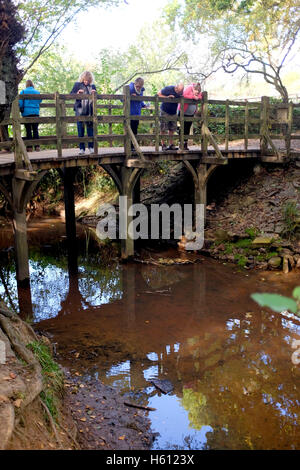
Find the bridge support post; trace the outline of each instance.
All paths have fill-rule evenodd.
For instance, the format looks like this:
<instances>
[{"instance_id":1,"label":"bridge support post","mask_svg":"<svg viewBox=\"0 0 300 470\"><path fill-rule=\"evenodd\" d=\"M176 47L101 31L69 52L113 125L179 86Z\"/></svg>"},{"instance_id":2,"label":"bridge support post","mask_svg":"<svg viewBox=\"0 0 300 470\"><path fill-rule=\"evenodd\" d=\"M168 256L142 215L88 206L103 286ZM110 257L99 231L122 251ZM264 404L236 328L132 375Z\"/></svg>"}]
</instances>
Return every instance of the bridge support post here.
<instances>
[{"instance_id":1,"label":"bridge support post","mask_svg":"<svg viewBox=\"0 0 300 470\"><path fill-rule=\"evenodd\" d=\"M134 218L128 214L128 209L133 203L133 188L131 183L130 185L130 178L132 170L126 167L122 167L121 171L122 191L121 195L127 197L127 207L119 208L121 216L121 210L126 210L127 214L124 214L125 217L123 218L126 222L126 227L124 227L124 232L125 238L121 238L121 256L124 260L129 258L134 255L134 240L130 237L128 232L130 224Z\"/></svg>"},{"instance_id":2,"label":"bridge support post","mask_svg":"<svg viewBox=\"0 0 300 470\"><path fill-rule=\"evenodd\" d=\"M26 211L24 207L19 213L19 210L14 206L13 218L13 222L15 245L15 250L16 272L17 281L25 282L29 281L29 262L28 249L27 232Z\"/></svg>"},{"instance_id":3,"label":"bridge support post","mask_svg":"<svg viewBox=\"0 0 300 470\"><path fill-rule=\"evenodd\" d=\"M119 210L126 211L122 220L126 222L126 226L122 227L123 234L124 238L121 238L121 259L126 260L134 256L134 240L129 235L128 230L133 218L133 216L128 215L128 209L132 204L140 201L140 177L144 169L142 168L137 168L115 165L101 165L105 170L110 175L117 187L120 196L127 196L127 203L126 207L120 207Z\"/></svg>"},{"instance_id":4,"label":"bridge support post","mask_svg":"<svg viewBox=\"0 0 300 470\"><path fill-rule=\"evenodd\" d=\"M17 169L12 179L11 188L12 198L13 224L15 243L16 276L18 282L25 283L29 282L29 264L28 249L27 232L26 207L35 188L45 173L45 171L38 174L35 172L30 172L26 170Z\"/></svg>"},{"instance_id":5,"label":"bridge support post","mask_svg":"<svg viewBox=\"0 0 300 470\"><path fill-rule=\"evenodd\" d=\"M204 223L206 223L206 216L207 194L207 186L208 180L213 171L217 168L218 165L198 162L194 167L190 161L183 161L185 165L191 173L193 178L194 184L194 208L198 204L204 204Z\"/></svg>"},{"instance_id":6,"label":"bridge support post","mask_svg":"<svg viewBox=\"0 0 300 470\"><path fill-rule=\"evenodd\" d=\"M66 233L68 241L73 246L76 240L76 229L75 208L74 185L75 175L78 168L64 168L63 172L64 190L65 217Z\"/></svg>"},{"instance_id":7,"label":"bridge support post","mask_svg":"<svg viewBox=\"0 0 300 470\"><path fill-rule=\"evenodd\" d=\"M126 229L125 227L126 238L121 240L121 257L125 260L134 256L134 241L131 237L129 233L129 227L133 220L133 216L128 214L128 208L134 203L139 202L140 198L140 177L143 169L137 168L129 168L122 165L121 172L121 176L122 190L120 195L127 196L127 212L125 220L126 220Z\"/></svg>"}]
</instances>

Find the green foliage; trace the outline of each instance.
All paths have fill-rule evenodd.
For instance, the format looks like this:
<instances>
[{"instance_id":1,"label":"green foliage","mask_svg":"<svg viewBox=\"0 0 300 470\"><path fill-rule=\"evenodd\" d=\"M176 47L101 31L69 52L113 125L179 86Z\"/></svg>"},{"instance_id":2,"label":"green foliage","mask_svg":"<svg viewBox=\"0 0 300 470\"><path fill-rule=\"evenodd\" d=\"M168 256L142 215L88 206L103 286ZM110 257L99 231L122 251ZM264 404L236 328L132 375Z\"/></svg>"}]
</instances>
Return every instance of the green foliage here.
<instances>
[{"instance_id":1,"label":"green foliage","mask_svg":"<svg viewBox=\"0 0 300 470\"><path fill-rule=\"evenodd\" d=\"M87 190L87 196L95 191L113 190L115 187L114 181L112 179L108 174L103 172L103 173L98 174L100 173L95 174L93 178L89 183Z\"/></svg>"},{"instance_id":2,"label":"green foliage","mask_svg":"<svg viewBox=\"0 0 300 470\"><path fill-rule=\"evenodd\" d=\"M39 361L42 368L42 371L44 383L44 390L40 393L41 398L44 402L48 408L53 418L53 419L57 420L58 416L58 396L62 394L63 390L63 374L59 366L53 359L50 351L48 347L42 342L35 341L27 345L28 348L31 349Z\"/></svg>"},{"instance_id":3,"label":"green foliage","mask_svg":"<svg viewBox=\"0 0 300 470\"><path fill-rule=\"evenodd\" d=\"M249 236L252 240L258 236L259 234L259 230L257 228L253 227L250 227L245 229L245 233L249 235Z\"/></svg>"},{"instance_id":4,"label":"green foliage","mask_svg":"<svg viewBox=\"0 0 300 470\"><path fill-rule=\"evenodd\" d=\"M244 238L246 239L241 239L236 242L235 245L236 247L241 248L249 248L252 244L252 239L248 238Z\"/></svg>"},{"instance_id":5,"label":"green foliage","mask_svg":"<svg viewBox=\"0 0 300 470\"><path fill-rule=\"evenodd\" d=\"M165 11L165 15L168 22L173 28L179 27L188 38L192 38L195 43L201 44L202 37L209 38L209 48L211 52L211 68L215 70L221 69L231 74L240 70L243 76L250 74L260 74L265 81L275 87L285 101L288 97L287 91L282 81L281 72L292 50L296 52L300 45L297 39L299 32L299 18L300 8L298 0L268 0L264 1L256 0L186 0L182 2L178 0L170 1Z\"/></svg>"},{"instance_id":6,"label":"green foliage","mask_svg":"<svg viewBox=\"0 0 300 470\"><path fill-rule=\"evenodd\" d=\"M90 0L87 2L84 0L57 0L50 2L43 2L40 0L30 0L22 1L17 1L17 10L21 23L25 26L26 34L24 40L18 44L17 52L20 58L21 66L26 70L31 66L40 55L46 52L61 33L78 15L92 7L103 6L118 5L121 0Z\"/></svg>"},{"instance_id":7,"label":"green foliage","mask_svg":"<svg viewBox=\"0 0 300 470\"><path fill-rule=\"evenodd\" d=\"M286 297L278 294L262 293L255 293L251 295L251 298L262 307L268 307L272 310L279 313L285 310L288 310L297 315L300 316L300 287L296 287L292 294L293 298Z\"/></svg>"},{"instance_id":8,"label":"green foliage","mask_svg":"<svg viewBox=\"0 0 300 470\"><path fill-rule=\"evenodd\" d=\"M300 214L299 210L295 201L288 201L283 208L283 223L284 227L282 231L281 235L289 239L298 238L300 231Z\"/></svg>"},{"instance_id":9,"label":"green foliage","mask_svg":"<svg viewBox=\"0 0 300 470\"><path fill-rule=\"evenodd\" d=\"M238 254L235 254L234 258L237 263L237 265L244 268L246 265L248 260L246 256L242 254L236 253Z\"/></svg>"}]
</instances>

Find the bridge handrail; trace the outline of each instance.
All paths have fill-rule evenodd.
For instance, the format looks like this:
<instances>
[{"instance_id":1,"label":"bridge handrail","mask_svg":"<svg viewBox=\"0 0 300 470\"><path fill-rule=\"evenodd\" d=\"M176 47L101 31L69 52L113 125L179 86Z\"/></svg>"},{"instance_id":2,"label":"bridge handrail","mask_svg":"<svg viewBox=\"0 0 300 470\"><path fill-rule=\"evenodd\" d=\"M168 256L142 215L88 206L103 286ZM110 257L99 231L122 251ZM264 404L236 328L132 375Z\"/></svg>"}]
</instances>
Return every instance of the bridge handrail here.
<instances>
[{"instance_id":1,"label":"bridge handrail","mask_svg":"<svg viewBox=\"0 0 300 470\"><path fill-rule=\"evenodd\" d=\"M201 142L202 155L206 155L209 142L213 146L218 156L221 155L213 133L218 126L223 126L225 146L225 151L229 150L230 141L243 138L246 151L249 139L260 139L262 153L267 152L269 147L274 150L271 140L276 138L285 139L287 152L289 151L291 138L300 138L292 133L293 124L299 123L299 118L293 115L294 110L300 107L300 103L279 103L271 104L269 98L263 96L260 102L233 100L220 100L208 99L207 92L203 93L200 114L190 117L184 116L183 103L199 103L199 102L181 97L176 99L154 96L132 96L129 92L129 87L124 86L123 94L95 94L89 95L81 94L42 93L37 95L29 94L21 94L16 97L13 116L0 124L14 127L14 139L0 143L0 148L14 148L15 154L17 147L21 145L20 136L16 137L21 124L37 122L37 123L55 125L56 135L41 136L39 141L33 139L25 143L29 145L36 145L44 143L57 145L58 157L62 155L63 146L90 141L89 137L81 138L67 134L67 125L79 122L93 121L94 133L94 147L97 152L98 142L107 142L111 147L114 141L123 141L127 158L131 157L131 142L133 138L130 131L130 120L137 120L152 125L152 132L145 134L139 133L134 143L138 154L142 157L139 145L140 141L153 141L158 152L161 137L166 135L160 132L160 121L165 120L169 121L173 120L180 123L180 130L179 135L173 137L179 141L180 150L184 150L184 141L188 139ZM54 116L20 117L18 110L18 101L23 99L38 100L43 100L40 106L44 109L55 110ZM93 116L72 116L67 114L67 110L73 108L75 100L89 99L93 101ZM151 115L130 115L130 100L150 102L154 105L148 111ZM159 105L163 102L180 103L181 107L180 113L171 117L164 118L159 115ZM198 130L194 135L184 135L184 121L191 121ZM123 124L123 133L113 133L113 124ZM109 125L109 134L99 134L99 125ZM215 105L221 106L222 115L216 115ZM273 126L281 126L280 133L274 133ZM109 114L99 114L98 110L103 110ZM232 126L236 126L233 133ZM118 110L122 111L119 115Z\"/></svg>"}]
</instances>

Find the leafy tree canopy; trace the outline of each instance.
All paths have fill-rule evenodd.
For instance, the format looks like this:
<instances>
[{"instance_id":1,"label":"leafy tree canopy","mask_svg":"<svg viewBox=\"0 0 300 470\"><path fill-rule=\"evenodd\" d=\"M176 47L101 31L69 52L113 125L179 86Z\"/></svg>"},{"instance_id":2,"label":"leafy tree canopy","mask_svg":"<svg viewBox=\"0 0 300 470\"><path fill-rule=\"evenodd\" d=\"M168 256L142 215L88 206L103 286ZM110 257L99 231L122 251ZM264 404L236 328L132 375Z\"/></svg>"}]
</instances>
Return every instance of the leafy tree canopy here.
<instances>
[{"instance_id":1,"label":"leafy tree canopy","mask_svg":"<svg viewBox=\"0 0 300 470\"><path fill-rule=\"evenodd\" d=\"M53 43L68 24L75 19L76 16L92 7L103 6L101 7L117 6L125 0L88 0L54 0L50 2L47 0L16 0L15 2L19 18L25 28L25 35L24 40L19 43L17 47L17 52L19 56L21 65L24 69L24 74ZM88 31L86 39L88 42Z\"/></svg>"},{"instance_id":2,"label":"leafy tree canopy","mask_svg":"<svg viewBox=\"0 0 300 470\"><path fill-rule=\"evenodd\" d=\"M292 50L296 53L299 49L299 42L298 37L300 29L300 7L299 0L204 0L187 0L183 1L177 0L172 0L166 8L165 13L167 20L174 28L178 26L190 38L199 41L199 35L204 34L210 38L210 46L213 54L215 66L219 65L227 72L232 73L239 69L248 74L261 74L268 83L272 84L285 100L287 100L287 92L281 78L282 69L292 54Z\"/></svg>"}]
</instances>

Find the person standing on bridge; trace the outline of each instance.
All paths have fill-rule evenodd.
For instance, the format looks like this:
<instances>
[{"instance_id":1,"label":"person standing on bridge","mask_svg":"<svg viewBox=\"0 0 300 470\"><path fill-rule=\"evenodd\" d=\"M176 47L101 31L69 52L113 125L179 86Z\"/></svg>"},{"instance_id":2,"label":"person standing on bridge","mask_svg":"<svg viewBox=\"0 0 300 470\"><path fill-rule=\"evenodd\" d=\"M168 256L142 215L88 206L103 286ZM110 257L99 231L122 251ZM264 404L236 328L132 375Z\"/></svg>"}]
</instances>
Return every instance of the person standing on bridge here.
<instances>
[{"instance_id":1,"label":"person standing on bridge","mask_svg":"<svg viewBox=\"0 0 300 470\"><path fill-rule=\"evenodd\" d=\"M143 85L144 85L144 81L142 77L138 77L135 81L130 83L129 88L131 97L132 96L142 96L145 89ZM141 114L141 109L148 106L142 101L138 101L132 100L130 102L130 114L132 115L136 115L140 116ZM132 130L134 135L136 136L138 131L139 120L131 120L130 122L130 126ZM135 149L133 144L131 141L131 150L134 151Z\"/></svg>"},{"instance_id":2,"label":"person standing on bridge","mask_svg":"<svg viewBox=\"0 0 300 470\"><path fill-rule=\"evenodd\" d=\"M188 99L197 100L201 100L202 98L201 87L200 83L193 83L185 88L183 92L183 97ZM184 117L188 117L190 118L194 116L196 112L198 107L196 103L184 103ZM192 124L192 121L188 121L184 120L184 135L189 135ZM188 151L188 141L186 138L184 141L184 149ZM180 111L180 103L178 109L178 114Z\"/></svg>"},{"instance_id":3,"label":"person standing on bridge","mask_svg":"<svg viewBox=\"0 0 300 470\"><path fill-rule=\"evenodd\" d=\"M167 117L176 118L178 103L162 102L160 109L160 114L161 118L161 132L165 133L168 129L170 144L168 148L163 139L162 140L162 150L178 150L173 144L173 135L177 127L176 120L172 120L168 121ZM180 98L183 93L184 85L180 83L174 86L167 86L162 89L158 94L159 97L172 98Z\"/></svg>"},{"instance_id":4,"label":"person standing on bridge","mask_svg":"<svg viewBox=\"0 0 300 470\"><path fill-rule=\"evenodd\" d=\"M23 118L34 117L38 117L40 113L40 104L43 100L34 99L36 100L26 99L19 99L19 107ZM25 123L26 136L25 140L39 139L38 123ZM33 82L30 80L26 80L26 88L20 92L20 95L25 94L40 94L40 92L34 88ZM33 151L33 146L28 146L26 151ZM39 152L40 148L39 145L35 145L35 150Z\"/></svg>"},{"instance_id":5,"label":"person standing on bridge","mask_svg":"<svg viewBox=\"0 0 300 470\"><path fill-rule=\"evenodd\" d=\"M97 92L94 83L94 78L92 73L88 71L84 71L80 76L78 80L74 85L70 93L73 94L84 94L89 95ZM74 105L75 116L92 116L93 112L92 100L88 99L81 100L77 99ZM88 137L93 137L93 122L91 121L85 122L81 121L77 121L78 137L84 137L85 129L85 125L86 123ZM79 155L85 154L85 143L80 141L79 148ZM93 142L89 142L88 145L89 153L92 154L94 153Z\"/></svg>"}]
</instances>

